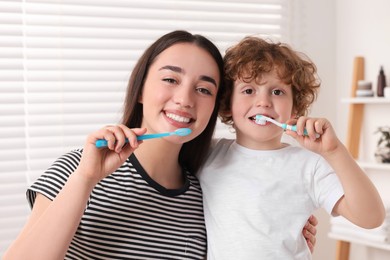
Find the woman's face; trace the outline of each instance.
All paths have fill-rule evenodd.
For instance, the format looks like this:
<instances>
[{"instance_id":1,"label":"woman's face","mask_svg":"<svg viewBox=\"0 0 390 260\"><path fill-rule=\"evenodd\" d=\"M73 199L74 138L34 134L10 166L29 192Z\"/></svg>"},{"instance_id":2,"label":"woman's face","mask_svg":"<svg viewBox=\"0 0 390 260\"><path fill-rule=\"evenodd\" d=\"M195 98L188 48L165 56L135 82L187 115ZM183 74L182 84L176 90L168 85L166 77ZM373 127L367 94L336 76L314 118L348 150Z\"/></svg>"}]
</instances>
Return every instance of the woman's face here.
<instances>
[{"instance_id":1,"label":"woman's face","mask_svg":"<svg viewBox=\"0 0 390 260\"><path fill-rule=\"evenodd\" d=\"M180 143L184 143L198 136L206 127L212 114L215 104L220 80L218 67L211 55L201 48L191 43L180 43L172 46L159 54L149 69L144 84L142 95L139 101L143 104L143 116L142 127L146 127L149 132L169 132L174 131L179 128L189 128L193 131L189 136L185 137L170 136L169 140Z\"/></svg>"}]
</instances>

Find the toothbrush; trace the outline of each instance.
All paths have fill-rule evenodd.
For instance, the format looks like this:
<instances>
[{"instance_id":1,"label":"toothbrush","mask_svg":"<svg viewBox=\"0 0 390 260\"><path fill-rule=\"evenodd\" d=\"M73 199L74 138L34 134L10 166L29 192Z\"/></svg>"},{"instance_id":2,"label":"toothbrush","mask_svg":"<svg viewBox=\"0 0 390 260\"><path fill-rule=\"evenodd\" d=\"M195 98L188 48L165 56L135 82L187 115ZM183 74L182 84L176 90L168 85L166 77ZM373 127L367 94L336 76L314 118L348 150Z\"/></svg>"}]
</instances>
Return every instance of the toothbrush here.
<instances>
[{"instance_id":1,"label":"toothbrush","mask_svg":"<svg viewBox=\"0 0 390 260\"><path fill-rule=\"evenodd\" d=\"M267 121L272 123L280 127L285 130L289 130L297 132L297 128L296 125L289 125L285 123L281 123L273 119L263 115L256 115L255 122L257 124L261 125L265 125ZM306 129L304 129L304 135L308 135L308 133ZM316 138L319 138L320 136L317 132L316 134Z\"/></svg>"},{"instance_id":2,"label":"toothbrush","mask_svg":"<svg viewBox=\"0 0 390 260\"><path fill-rule=\"evenodd\" d=\"M175 135L181 136L185 136L189 135L192 131L191 129L187 128L180 128L172 132L159 133L151 134L146 134L138 136L137 135L137 140L145 140L154 138L158 138ZM107 147L107 141L103 139L98 139L95 144L97 148ZM126 137L126 142L127 144L128 140Z\"/></svg>"}]
</instances>

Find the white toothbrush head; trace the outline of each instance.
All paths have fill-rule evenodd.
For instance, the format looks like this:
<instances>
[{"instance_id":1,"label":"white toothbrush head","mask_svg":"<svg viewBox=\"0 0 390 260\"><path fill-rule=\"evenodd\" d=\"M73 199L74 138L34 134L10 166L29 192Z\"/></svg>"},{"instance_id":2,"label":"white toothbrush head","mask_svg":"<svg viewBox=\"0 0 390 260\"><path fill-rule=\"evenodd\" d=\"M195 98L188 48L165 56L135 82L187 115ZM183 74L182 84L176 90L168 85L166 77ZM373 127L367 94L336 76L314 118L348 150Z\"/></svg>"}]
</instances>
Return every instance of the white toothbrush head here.
<instances>
[{"instance_id":1,"label":"white toothbrush head","mask_svg":"<svg viewBox=\"0 0 390 260\"><path fill-rule=\"evenodd\" d=\"M266 125L267 122L267 118L265 116L258 114L257 116L256 114L255 122L256 124L261 125Z\"/></svg>"}]
</instances>

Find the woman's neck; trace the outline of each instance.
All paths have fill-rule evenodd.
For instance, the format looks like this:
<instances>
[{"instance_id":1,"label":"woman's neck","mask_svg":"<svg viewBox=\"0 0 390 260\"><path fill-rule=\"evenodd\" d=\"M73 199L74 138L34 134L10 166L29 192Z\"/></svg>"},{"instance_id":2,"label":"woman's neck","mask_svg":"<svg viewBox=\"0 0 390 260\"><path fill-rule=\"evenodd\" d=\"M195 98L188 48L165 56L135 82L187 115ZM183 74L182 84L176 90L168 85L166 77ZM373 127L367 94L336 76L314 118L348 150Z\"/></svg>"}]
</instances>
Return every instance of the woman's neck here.
<instances>
[{"instance_id":1,"label":"woman's neck","mask_svg":"<svg viewBox=\"0 0 390 260\"><path fill-rule=\"evenodd\" d=\"M168 189L177 189L182 187L184 183L181 166L179 164L178 159L180 150L183 145L179 144L176 145L169 142L163 139L146 140L133 152L146 172L151 178L162 186Z\"/></svg>"}]
</instances>

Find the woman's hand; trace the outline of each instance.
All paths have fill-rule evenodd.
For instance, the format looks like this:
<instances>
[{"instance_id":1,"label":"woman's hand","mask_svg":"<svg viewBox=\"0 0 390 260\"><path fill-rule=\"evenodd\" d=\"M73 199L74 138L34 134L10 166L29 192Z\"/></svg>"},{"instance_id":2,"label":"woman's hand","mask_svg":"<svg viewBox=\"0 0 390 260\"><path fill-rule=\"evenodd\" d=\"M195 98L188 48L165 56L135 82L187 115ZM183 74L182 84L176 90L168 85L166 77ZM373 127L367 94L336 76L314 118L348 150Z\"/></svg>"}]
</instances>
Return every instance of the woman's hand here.
<instances>
[{"instance_id":1,"label":"woman's hand","mask_svg":"<svg viewBox=\"0 0 390 260\"><path fill-rule=\"evenodd\" d=\"M137 140L137 136L146 133L146 128L137 128L131 129L123 125L114 125L112 126L107 126L88 135L87 139L84 145L81 161L76 171L79 175L85 178L89 182L95 184L113 172L122 165L131 154L138 146L141 142ZM107 140L107 147L101 148L97 148L95 143L99 139L103 139ZM127 144L125 141L126 137L129 140Z\"/></svg>"},{"instance_id":2,"label":"woman's hand","mask_svg":"<svg viewBox=\"0 0 390 260\"><path fill-rule=\"evenodd\" d=\"M314 248L316 243L316 235L317 231L316 226L318 223L318 222L317 218L313 215L311 215L303 229L302 233L306 240L306 242L312 254L314 252Z\"/></svg>"}]
</instances>

